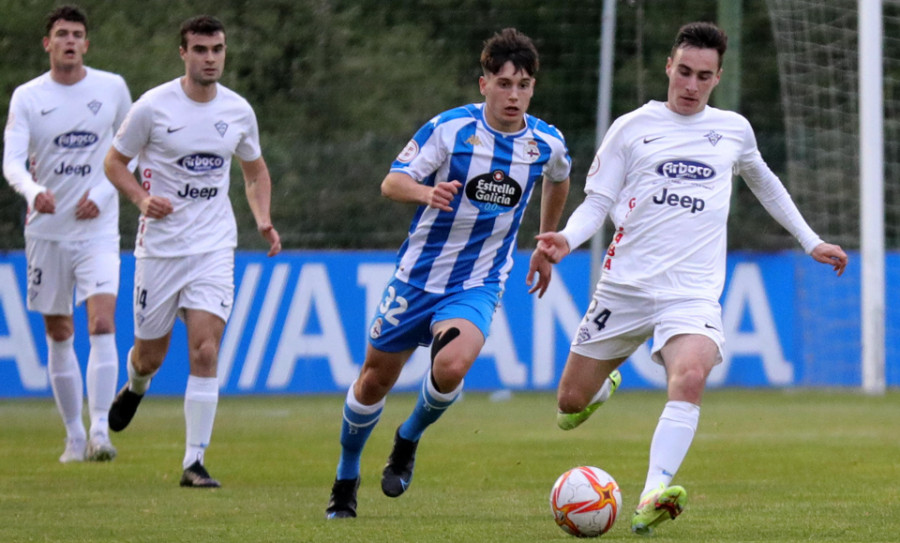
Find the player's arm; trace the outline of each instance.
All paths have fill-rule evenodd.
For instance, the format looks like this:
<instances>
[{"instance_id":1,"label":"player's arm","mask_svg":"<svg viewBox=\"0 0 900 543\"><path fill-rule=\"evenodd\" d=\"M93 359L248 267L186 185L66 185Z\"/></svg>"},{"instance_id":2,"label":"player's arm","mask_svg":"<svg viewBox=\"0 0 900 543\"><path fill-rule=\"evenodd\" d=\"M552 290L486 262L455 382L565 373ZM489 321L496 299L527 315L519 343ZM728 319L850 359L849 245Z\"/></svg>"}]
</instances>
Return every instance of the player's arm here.
<instances>
[{"instance_id":1,"label":"player's arm","mask_svg":"<svg viewBox=\"0 0 900 543\"><path fill-rule=\"evenodd\" d=\"M556 230L559 224L568 194L570 183L569 177L560 182L555 182L544 177L542 185L540 233L552 232ZM552 264L541 251L536 247L531 256L529 269L526 278L526 285L530 286L529 295L538 291L538 298L542 297L549 285L552 275ZM534 273L538 273L538 281L534 282Z\"/></svg>"},{"instance_id":2,"label":"player's arm","mask_svg":"<svg viewBox=\"0 0 900 543\"><path fill-rule=\"evenodd\" d=\"M440 182L433 187L421 184L408 174L394 171L389 173L382 182L381 191L383 196L395 201L403 203L414 203L445 211L453 211L451 204L462 185L459 181Z\"/></svg>"},{"instance_id":3,"label":"player's arm","mask_svg":"<svg viewBox=\"0 0 900 543\"><path fill-rule=\"evenodd\" d=\"M846 253L837 245L826 243L814 232L805 220L782 183L755 149L739 161L739 173L771 216L797 239L808 254L818 262L832 265L838 276L842 275L848 261Z\"/></svg>"},{"instance_id":4,"label":"player's arm","mask_svg":"<svg viewBox=\"0 0 900 543\"><path fill-rule=\"evenodd\" d=\"M29 209L34 209L39 212L51 214L55 212L55 199L52 192L35 181L26 166L29 160L28 149L30 137L30 130L28 122L28 113L18 93L14 93L10 104L9 117L4 133L3 173L12 188L25 198Z\"/></svg>"},{"instance_id":5,"label":"player's arm","mask_svg":"<svg viewBox=\"0 0 900 543\"><path fill-rule=\"evenodd\" d=\"M173 206L167 198L150 195L138 182L129 168L129 163L132 158L123 154L114 147L111 147L104 161L105 174L115 188L139 208L144 216L151 219L162 219L173 211Z\"/></svg>"},{"instance_id":6,"label":"player's arm","mask_svg":"<svg viewBox=\"0 0 900 543\"><path fill-rule=\"evenodd\" d=\"M271 195L271 176L264 160L261 155L258 159L240 162L245 182L245 190L249 205L256 222L258 230L262 236L270 245L268 256L273 256L279 253L282 247L279 234L272 224L270 215Z\"/></svg>"}]
</instances>

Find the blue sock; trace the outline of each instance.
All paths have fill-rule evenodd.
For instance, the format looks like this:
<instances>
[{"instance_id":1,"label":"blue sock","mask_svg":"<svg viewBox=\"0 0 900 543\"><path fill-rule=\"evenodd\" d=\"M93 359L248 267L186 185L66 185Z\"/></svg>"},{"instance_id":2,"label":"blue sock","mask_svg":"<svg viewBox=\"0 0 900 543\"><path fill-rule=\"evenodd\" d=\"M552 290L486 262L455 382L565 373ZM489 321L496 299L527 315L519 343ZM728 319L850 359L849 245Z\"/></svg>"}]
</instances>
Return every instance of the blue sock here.
<instances>
[{"instance_id":1,"label":"blue sock","mask_svg":"<svg viewBox=\"0 0 900 543\"><path fill-rule=\"evenodd\" d=\"M399 429L399 433L402 438L413 441L418 441L426 428L438 420L450 405L454 403L459 396L463 387L463 382L454 390L446 394L439 393L434 386L431 379L431 371L425 377L415 408L412 413Z\"/></svg>"},{"instance_id":2,"label":"blue sock","mask_svg":"<svg viewBox=\"0 0 900 543\"><path fill-rule=\"evenodd\" d=\"M358 478L360 473L360 461L362 452L369 436L379 420L385 402L384 400L372 406L364 406L357 401L353 394L352 384L343 410L343 418L340 441L342 450L337 470L337 479L341 480Z\"/></svg>"}]
</instances>

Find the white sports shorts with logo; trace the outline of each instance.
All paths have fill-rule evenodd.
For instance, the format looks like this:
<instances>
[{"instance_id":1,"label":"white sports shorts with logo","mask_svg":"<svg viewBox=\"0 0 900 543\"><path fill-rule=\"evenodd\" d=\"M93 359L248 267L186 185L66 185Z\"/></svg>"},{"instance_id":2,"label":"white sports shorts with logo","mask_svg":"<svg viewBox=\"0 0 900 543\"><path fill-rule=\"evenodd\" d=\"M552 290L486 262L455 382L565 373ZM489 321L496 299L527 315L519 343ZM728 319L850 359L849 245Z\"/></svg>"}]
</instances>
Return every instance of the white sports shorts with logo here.
<instances>
[{"instance_id":1,"label":"white sports shorts with logo","mask_svg":"<svg viewBox=\"0 0 900 543\"><path fill-rule=\"evenodd\" d=\"M28 267L27 308L45 315L73 315L73 289L76 306L97 294L117 295L119 287L120 252L118 235L87 240L59 241L31 238L26 238L26 255Z\"/></svg>"},{"instance_id":2,"label":"white sports shorts with logo","mask_svg":"<svg viewBox=\"0 0 900 543\"><path fill-rule=\"evenodd\" d=\"M173 258L143 257L135 260L134 336L141 339L155 339L167 335L173 328L176 316L183 318L185 309L201 310L217 316L227 322L232 309L234 288L234 250L230 248L206 253Z\"/></svg>"},{"instance_id":3,"label":"white sports shorts with logo","mask_svg":"<svg viewBox=\"0 0 900 543\"><path fill-rule=\"evenodd\" d=\"M669 339L677 335L696 334L707 336L715 342L718 347L717 364L721 362L725 341L719 303L704 299L678 297L670 294L656 295L634 287L600 282L595 292L589 308L580 325L570 350L578 354L598 360L611 360L630 356L642 344L652 337L651 357L658 365L663 363L660 351Z\"/></svg>"}]
</instances>

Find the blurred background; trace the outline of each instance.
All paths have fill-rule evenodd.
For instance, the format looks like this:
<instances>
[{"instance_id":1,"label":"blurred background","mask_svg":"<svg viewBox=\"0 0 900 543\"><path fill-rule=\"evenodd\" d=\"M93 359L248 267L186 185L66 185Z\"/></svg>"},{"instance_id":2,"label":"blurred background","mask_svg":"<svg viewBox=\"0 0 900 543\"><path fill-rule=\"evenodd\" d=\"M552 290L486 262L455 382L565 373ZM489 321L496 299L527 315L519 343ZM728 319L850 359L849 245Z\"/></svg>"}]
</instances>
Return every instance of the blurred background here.
<instances>
[{"instance_id":1,"label":"blurred background","mask_svg":"<svg viewBox=\"0 0 900 543\"><path fill-rule=\"evenodd\" d=\"M225 0L116 2L85 0L79 3L88 12L90 47L85 63L124 75L135 100L146 90L184 73L178 53L178 29L184 18L206 12L221 17L227 28L228 56L223 83L246 97L257 111L264 153L274 179L273 218L286 248L330 249L395 248L404 238L412 210L379 197L379 184L394 157L422 124L441 111L478 100L479 57L483 41L502 27L515 26L533 38L542 57L536 92L529 112L557 126L566 136L573 162L573 184L565 216L582 200L584 179L595 150L602 1L486 0ZM713 93L712 104L737 109L752 121L763 157L784 180L817 232L850 248L857 247L855 176L838 171L828 181L834 188L803 185L823 176L789 168L786 112L779 73L779 47L773 31L797 10L790 4L827 4L822 2L683 0L633 0L616 2L615 44L611 114L613 119L652 99L665 100L664 64L678 26L692 20L718 21L731 34L732 47L726 55L722 85ZM13 88L49 69L46 54L41 47L46 13L61 1L5 0L0 3L0 107L7 108ZM779 250L798 247L792 238L772 221L743 183L737 183L730 227L731 249ZM6 185L0 188L0 249L21 249L25 202ZM232 192L244 249L263 248L243 196L240 174L234 171ZM123 201L121 224L123 249L133 248L137 209ZM827 2L840 24L853 32L856 1ZM858 143L852 128L841 140L840 160L853 163ZM539 213L530 211L519 238L521 247L531 247ZM897 59L897 34L885 31L886 43ZM852 219L849 224L834 223L835 207ZM885 4L886 20L897 17L897 3ZM889 220L888 245L896 246L898 237ZM723 18L722 6L743 8ZM842 105L852 115L856 108L851 98ZM830 191L830 198L825 204L813 198ZM896 61L886 67L900 72Z\"/></svg>"}]
</instances>

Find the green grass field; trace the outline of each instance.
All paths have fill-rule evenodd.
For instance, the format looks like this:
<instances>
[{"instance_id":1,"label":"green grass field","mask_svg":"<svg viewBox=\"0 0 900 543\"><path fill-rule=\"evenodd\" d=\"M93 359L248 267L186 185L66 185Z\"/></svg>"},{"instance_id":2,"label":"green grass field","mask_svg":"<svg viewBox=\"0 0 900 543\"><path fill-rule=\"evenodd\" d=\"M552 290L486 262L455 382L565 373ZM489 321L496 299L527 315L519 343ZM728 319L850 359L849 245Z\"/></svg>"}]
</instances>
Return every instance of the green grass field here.
<instances>
[{"instance_id":1,"label":"green grass field","mask_svg":"<svg viewBox=\"0 0 900 543\"><path fill-rule=\"evenodd\" d=\"M648 445L665 397L661 392L636 392L625 389L583 426L568 433L555 429L555 397L548 393L516 393L509 401L493 402L484 394L469 393L423 436L412 488L399 499L382 496L379 482L394 430L412 407L413 395L392 395L364 454L358 519L326 522L324 514L339 451L340 396L221 398L207 466L224 487L214 491L179 488L184 428L181 398L148 397L128 430L112 437L120 455L112 463L59 465L64 433L53 403L48 400L0 401L0 541L231 542L432 542L575 541L554 525L547 501L551 484L562 471L580 464L600 465L618 479L625 503L620 519L603 540L635 540L628 522L645 477ZM689 505L678 521L661 526L653 540L703 542L798 541L881 542L900 541L900 392L874 398L843 391L720 390L708 392L694 445L675 481L688 489Z\"/></svg>"}]
</instances>

